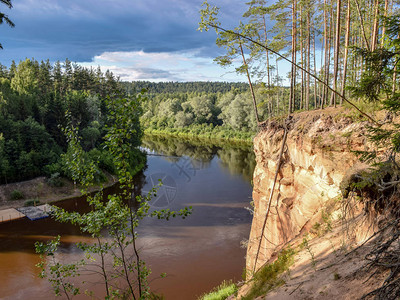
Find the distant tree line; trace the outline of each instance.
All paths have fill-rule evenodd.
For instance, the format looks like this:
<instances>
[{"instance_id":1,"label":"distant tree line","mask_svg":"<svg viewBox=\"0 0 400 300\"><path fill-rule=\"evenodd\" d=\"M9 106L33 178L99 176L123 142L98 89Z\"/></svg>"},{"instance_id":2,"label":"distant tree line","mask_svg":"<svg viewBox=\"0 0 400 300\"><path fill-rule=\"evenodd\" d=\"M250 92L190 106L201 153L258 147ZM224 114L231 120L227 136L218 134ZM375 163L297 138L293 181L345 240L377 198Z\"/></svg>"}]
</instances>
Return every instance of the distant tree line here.
<instances>
[{"instance_id":1,"label":"distant tree line","mask_svg":"<svg viewBox=\"0 0 400 300\"><path fill-rule=\"evenodd\" d=\"M217 139L221 138L230 139L234 138L249 139L254 135L257 125L257 121L254 116L249 85L244 83L205 82L169 83L154 83L134 82L130 84L126 83L123 85L131 90L149 87L148 94L148 101L143 102L143 114L141 118L141 122L146 132L156 134L165 134L208 137ZM265 102L258 106L259 113L265 117L271 113ZM255 92L262 99L267 91L263 85L258 85ZM287 88L281 87L281 96L288 92Z\"/></svg>"},{"instance_id":2,"label":"distant tree line","mask_svg":"<svg viewBox=\"0 0 400 300\"><path fill-rule=\"evenodd\" d=\"M166 93L170 94L177 93L224 93L229 92L233 88L239 91L244 91L248 90L248 84L241 82L232 83L226 82L204 82L200 81L190 82L159 82L159 83L147 81L135 81L133 82L121 82L122 85L127 92L131 93L136 90L146 89L150 95L155 94L161 94Z\"/></svg>"}]
</instances>

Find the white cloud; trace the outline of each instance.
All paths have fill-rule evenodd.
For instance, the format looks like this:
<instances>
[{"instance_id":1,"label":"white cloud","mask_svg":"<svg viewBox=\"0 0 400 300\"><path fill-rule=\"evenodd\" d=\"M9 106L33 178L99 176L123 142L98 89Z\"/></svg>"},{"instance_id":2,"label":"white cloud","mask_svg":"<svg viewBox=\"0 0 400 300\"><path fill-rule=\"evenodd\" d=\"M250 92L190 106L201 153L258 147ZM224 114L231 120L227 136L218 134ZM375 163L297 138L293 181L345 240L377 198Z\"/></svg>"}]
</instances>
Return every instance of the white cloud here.
<instances>
[{"instance_id":1,"label":"white cloud","mask_svg":"<svg viewBox=\"0 0 400 300\"><path fill-rule=\"evenodd\" d=\"M124 81L145 80L157 82L164 81L242 81L246 79L233 73L229 73L213 62L211 58L198 57L200 49L188 52L171 52L147 53L143 51L117 52L105 52L93 58L92 62L88 63L81 63L81 65L88 67L92 66L95 67L100 66L103 71L108 69L118 76Z\"/></svg>"}]
</instances>

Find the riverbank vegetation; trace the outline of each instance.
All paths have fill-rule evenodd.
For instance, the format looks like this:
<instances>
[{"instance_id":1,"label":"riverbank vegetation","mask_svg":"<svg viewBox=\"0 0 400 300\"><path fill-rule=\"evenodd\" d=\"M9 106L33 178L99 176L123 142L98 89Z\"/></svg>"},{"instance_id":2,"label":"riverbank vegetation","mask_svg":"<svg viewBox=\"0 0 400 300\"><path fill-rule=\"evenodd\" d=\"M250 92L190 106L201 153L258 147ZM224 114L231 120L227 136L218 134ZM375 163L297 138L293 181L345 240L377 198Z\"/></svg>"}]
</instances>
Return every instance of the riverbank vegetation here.
<instances>
[{"instance_id":1,"label":"riverbank vegetation","mask_svg":"<svg viewBox=\"0 0 400 300\"><path fill-rule=\"evenodd\" d=\"M110 72L102 73L100 68L90 69L84 68L67 60L62 63L39 62L33 59L27 59L17 64L13 63L9 68L0 65L0 184L26 180L45 175L49 177L57 175L72 178L64 159L68 152L66 139L62 131L69 119L77 127L81 145L85 151L86 161L96 161L99 168L96 177L98 183L106 179L104 171L114 175L115 170L110 155L104 148L103 142L110 112L105 105L107 98L133 97L142 90L148 89L146 100L142 99L140 105L131 117L136 129L134 147L132 151L132 167L138 170L142 168L145 160L144 155L135 148L139 146L143 132L154 135L169 135L183 137L201 137L209 139L226 139L250 142L256 127L247 98L247 84L241 83L208 82L166 83L134 82L121 82Z\"/></svg>"},{"instance_id":2,"label":"riverbank vegetation","mask_svg":"<svg viewBox=\"0 0 400 300\"><path fill-rule=\"evenodd\" d=\"M106 299L149 299L151 295L148 279L151 271L140 255L140 250L137 244L138 233L136 229L144 218L155 218L165 220L176 217L186 218L191 212L191 208L184 207L178 211L167 209L156 210L151 208L149 202L157 191L157 187L153 187L146 196L137 195L133 198L134 187L134 175L131 171L131 149L136 145L136 138L137 122L132 117L140 108L141 93L134 97L124 98L120 97L110 98L105 103L109 113L108 122L105 128L104 144L110 154L119 185L119 191L107 196L107 201L104 201L103 190L93 193L89 193L89 187L95 182L97 169L96 162L86 160L85 152L80 141L78 129L69 118L63 132L66 137L68 145L67 154L63 157L73 180L82 186L82 193L91 208L88 212L69 211L54 205L51 210L51 216L60 222L69 223L78 227L81 232L88 234L94 239L89 242L78 242L75 246L82 252L82 258L75 262L66 262L57 250L61 242L60 236L45 243L41 242L35 242L36 253L40 254L41 260L37 265L40 270L39 277L48 279L56 296L63 296L70 299L79 294L83 294L93 297L102 295ZM103 290L99 293L91 290L85 281L79 282L75 281L82 274L95 274L97 279L101 281ZM160 275L165 278L165 273Z\"/></svg>"},{"instance_id":3,"label":"riverbank vegetation","mask_svg":"<svg viewBox=\"0 0 400 300\"><path fill-rule=\"evenodd\" d=\"M148 89L148 101L144 102L142 108L144 112L140 120L147 134L158 135L168 135L184 137L200 137L210 139L222 139L250 141L256 132L257 123L252 112L253 108L249 99L248 85L243 83L199 82L175 83L159 83L135 82L130 84L125 82L124 87L128 93L133 90ZM261 114L265 112L264 106L259 108ZM262 90L258 91L261 97Z\"/></svg>"}]
</instances>

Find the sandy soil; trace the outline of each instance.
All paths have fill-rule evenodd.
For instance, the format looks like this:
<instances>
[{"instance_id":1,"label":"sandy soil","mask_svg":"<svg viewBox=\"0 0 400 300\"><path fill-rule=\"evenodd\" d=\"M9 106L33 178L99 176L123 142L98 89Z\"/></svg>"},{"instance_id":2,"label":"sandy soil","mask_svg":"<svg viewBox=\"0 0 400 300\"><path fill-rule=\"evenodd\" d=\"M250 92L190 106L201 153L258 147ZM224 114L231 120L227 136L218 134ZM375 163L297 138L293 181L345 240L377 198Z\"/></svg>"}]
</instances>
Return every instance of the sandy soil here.
<instances>
[{"instance_id":1,"label":"sandy soil","mask_svg":"<svg viewBox=\"0 0 400 300\"><path fill-rule=\"evenodd\" d=\"M50 203L70 198L76 197L81 195L79 186L75 186L72 182L62 178L63 186L59 187L54 187L50 185L45 177L39 177L34 179L26 181L15 183L0 185L0 210L11 208L23 207L28 200L39 200L41 204ZM11 193L16 190L22 192L24 198L20 200L11 200ZM109 175L108 180L104 185L109 186L115 183L115 179ZM90 189L95 190L99 188L98 186Z\"/></svg>"},{"instance_id":2,"label":"sandy soil","mask_svg":"<svg viewBox=\"0 0 400 300\"><path fill-rule=\"evenodd\" d=\"M385 274L376 275L371 278L372 270L367 270L365 256L369 251L375 242L372 241L359 249L357 244L353 244L351 249L350 241L346 240L344 232L339 226L332 232L322 237L314 238L308 242L309 247L302 250L296 255L294 264L290 269L290 273L285 275L285 284L272 292L265 297L259 299L299 300L314 299L358 299L369 292L379 287L384 280Z\"/></svg>"},{"instance_id":3,"label":"sandy soil","mask_svg":"<svg viewBox=\"0 0 400 300\"><path fill-rule=\"evenodd\" d=\"M379 271L375 274L376 269L370 269L366 268L367 261L365 257L378 241L373 239L367 240L377 229L377 225L373 225L361 214L349 223L343 224L337 211L337 220L332 223L332 229L327 232L319 233L314 232L307 235L307 246L304 246L304 235L300 236L292 241L292 248L297 250L294 263L283 277L285 284L264 296L256 299L281 300L300 300L319 299L324 300L359 299L366 294L381 286L387 274ZM238 299L248 291L249 287L245 285L240 290Z\"/></svg>"}]
</instances>

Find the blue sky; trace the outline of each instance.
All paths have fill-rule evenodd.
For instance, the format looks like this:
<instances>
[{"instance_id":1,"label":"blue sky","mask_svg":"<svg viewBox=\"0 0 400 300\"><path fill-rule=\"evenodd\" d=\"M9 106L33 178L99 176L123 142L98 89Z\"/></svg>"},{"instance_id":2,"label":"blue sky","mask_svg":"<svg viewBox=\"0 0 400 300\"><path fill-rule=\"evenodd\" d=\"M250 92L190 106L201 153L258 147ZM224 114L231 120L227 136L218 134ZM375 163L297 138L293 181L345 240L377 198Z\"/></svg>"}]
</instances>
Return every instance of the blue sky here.
<instances>
[{"instance_id":1,"label":"blue sky","mask_svg":"<svg viewBox=\"0 0 400 300\"><path fill-rule=\"evenodd\" d=\"M199 19L199 10L203 0L13 0L13 9L9 10L2 4L1 11L6 13L16 25L13 29L4 24L0 26L0 41L5 49L0 51L0 63L9 66L12 60L18 61L33 57L38 60L62 61L66 58L85 66L101 66L103 70L109 69L124 80L177 81L244 81L243 76L238 76L230 69L223 69L214 63L213 58L224 52L215 46L215 32L202 33L197 30ZM221 7L221 21L228 26L236 26L245 8L244 0L216 0L209 2Z\"/></svg>"}]
</instances>

